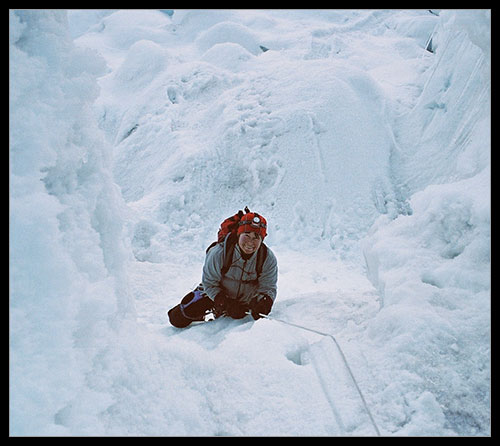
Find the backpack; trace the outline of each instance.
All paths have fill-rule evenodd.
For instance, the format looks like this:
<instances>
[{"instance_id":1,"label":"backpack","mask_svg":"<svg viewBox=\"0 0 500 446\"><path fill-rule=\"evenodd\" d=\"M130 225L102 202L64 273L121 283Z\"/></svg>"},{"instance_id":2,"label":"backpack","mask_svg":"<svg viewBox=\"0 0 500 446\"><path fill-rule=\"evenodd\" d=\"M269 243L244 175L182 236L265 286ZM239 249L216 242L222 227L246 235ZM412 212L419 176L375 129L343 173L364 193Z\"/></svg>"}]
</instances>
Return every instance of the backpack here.
<instances>
[{"instance_id":1,"label":"backpack","mask_svg":"<svg viewBox=\"0 0 500 446\"><path fill-rule=\"evenodd\" d=\"M242 216L247 213L251 213L247 206L244 210L246 212L239 210L237 214L227 218L221 223L217 236L217 241L213 242L206 250L206 254L213 247L220 243L224 243L224 259L221 271L222 276L224 276L230 268L234 251L237 241L237 234L238 224ZM260 276L264 262L267 257L267 247L262 241L262 243L257 253L256 267L257 281Z\"/></svg>"}]
</instances>

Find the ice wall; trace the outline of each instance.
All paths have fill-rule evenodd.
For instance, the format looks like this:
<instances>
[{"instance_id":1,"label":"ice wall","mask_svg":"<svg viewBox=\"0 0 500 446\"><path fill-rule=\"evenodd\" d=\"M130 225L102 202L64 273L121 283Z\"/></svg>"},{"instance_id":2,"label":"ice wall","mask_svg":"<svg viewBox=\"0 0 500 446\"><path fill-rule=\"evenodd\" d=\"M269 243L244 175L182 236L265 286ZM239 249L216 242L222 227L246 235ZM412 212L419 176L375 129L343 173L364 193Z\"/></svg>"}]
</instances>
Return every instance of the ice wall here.
<instances>
[{"instance_id":1,"label":"ice wall","mask_svg":"<svg viewBox=\"0 0 500 446\"><path fill-rule=\"evenodd\" d=\"M423 90L415 106L406 114L399 117L393 125L396 145L391 164L391 171L399 190L409 198L410 213L391 220L384 215L376 221L363 243L368 276L377 287L381 297L381 310L370 324L365 338L390 352L399 372L408 373L406 393L428 389L434 396L434 403L443 407L443 423L459 434L472 435L490 430L490 418L484 409L490 406L490 366L491 208L490 153L491 147L489 26L478 26L488 22L488 11L442 11L434 36L435 60L428 70ZM401 431L411 435L420 435L421 429L410 424ZM389 384L396 378L381 365L380 373ZM385 392L388 399L395 389Z\"/></svg>"},{"instance_id":2,"label":"ice wall","mask_svg":"<svg viewBox=\"0 0 500 446\"><path fill-rule=\"evenodd\" d=\"M86 379L99 345L111 336L109 323L133 316L133 303L128 296L125 267L127 253L122 235L123 200L112 179L109 148L96 124L91 107L99 92L95 76L101 75L106 64L94 51L75 48L69 36L65 11L9 11L10 87L10 355L10 433L17 435L48 435L69 433L65 426L70 412L83 409L82 425L91 426L103 404L109 403L108 396L91 391L87 386ZM36 417L28 415L39 411L44 410ZM93 404L86 406L91 397Z\"/></svg>"},{"instance_id":3,"label":"ice wall","mask_svg":"<svg viewBox=\"0 0 500 446\"><path fill-rule=\"evenodd\" d=\"M398 150L394 152L392 168L396 181L409 196L431 184L445 183L474 176L490 164L491 67L489 43L491 39L488 26L481 27L477 24L488 23L488 12L483 10L457 12L443 11L432 38L435 55L433 65L424 75L425 82L417 103L410 111L397 119L393 127Z\"/></svg>"}]
</instances>

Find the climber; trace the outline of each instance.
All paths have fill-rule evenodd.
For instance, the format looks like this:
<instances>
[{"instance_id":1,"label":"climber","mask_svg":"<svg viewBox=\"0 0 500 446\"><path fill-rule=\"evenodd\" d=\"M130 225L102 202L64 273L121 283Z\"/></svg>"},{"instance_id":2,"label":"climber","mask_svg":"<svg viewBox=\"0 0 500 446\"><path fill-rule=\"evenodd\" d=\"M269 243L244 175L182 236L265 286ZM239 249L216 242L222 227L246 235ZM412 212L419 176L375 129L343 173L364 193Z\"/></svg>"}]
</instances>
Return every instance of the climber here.
<instances>
[{"instance_id":1,"label":"climber","mask_svg":"<svg viewBox=\"0 0 500 446\"><path fill-rule=\"evenodd\" d=\"M203 271L201 284L182 299L181 303L168 312L171 324L180 328L188 326L191 322L207 320L207 316L213 318L224 316L239 319L250 313L255 320L270 312L277 294L277 261L275 255L263 241L267 234L267 222L264 217L245 208L245 215L242 211L222 222L218 235L218 242L214 242L207 250Z\"/></svg>"}]
</instances>

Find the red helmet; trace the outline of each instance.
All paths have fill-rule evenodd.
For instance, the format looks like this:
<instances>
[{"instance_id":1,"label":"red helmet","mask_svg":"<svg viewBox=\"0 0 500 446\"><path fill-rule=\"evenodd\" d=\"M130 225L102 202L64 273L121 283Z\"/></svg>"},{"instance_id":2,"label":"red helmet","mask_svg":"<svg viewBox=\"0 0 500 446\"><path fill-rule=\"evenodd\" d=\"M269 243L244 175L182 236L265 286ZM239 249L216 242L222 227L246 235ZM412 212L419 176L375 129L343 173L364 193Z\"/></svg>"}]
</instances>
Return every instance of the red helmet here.
<instances>
[{"instance_id":1,"label":"red helmet","mask_svg":"<svg viewBox=\"0 0 500 446\"><path fill-rule=\"evenodd\" d=\"M239 222L239 226L237 232L238 236L239 235L244 232L254 232L258 233L263 240L267 234L267 222L265 218L254 212L250 212L242 216Z\"/></svg>"}]
</instances>

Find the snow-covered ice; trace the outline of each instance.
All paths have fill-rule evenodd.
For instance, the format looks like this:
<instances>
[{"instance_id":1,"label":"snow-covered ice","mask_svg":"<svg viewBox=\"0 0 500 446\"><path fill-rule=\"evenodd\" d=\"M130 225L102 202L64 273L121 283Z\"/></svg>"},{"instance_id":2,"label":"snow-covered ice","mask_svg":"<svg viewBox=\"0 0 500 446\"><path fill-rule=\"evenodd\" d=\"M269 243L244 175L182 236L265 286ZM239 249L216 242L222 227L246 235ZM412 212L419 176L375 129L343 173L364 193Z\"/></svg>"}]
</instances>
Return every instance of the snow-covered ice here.
<instances>
[{"instance_id":1,"label":"snow-covered ice","mask_svg":"<svg viewBox=\"0 0 500 446\"><path fill-rule=\"evenodd\" d=\"M491 12L484 10L13 10L9 11L10 102L10 435L24 436L374 436L375 431L333 340L268 319L219 320L180 330L169 325L166 312L200 281L205 249L214 239L220 222L246 205L265 216L269 224L267 243L279 259L278 297L270 316L336 336L383 436L490 436L490 267L491 217L490 170Z\"/></svg>"}]
</instances>

